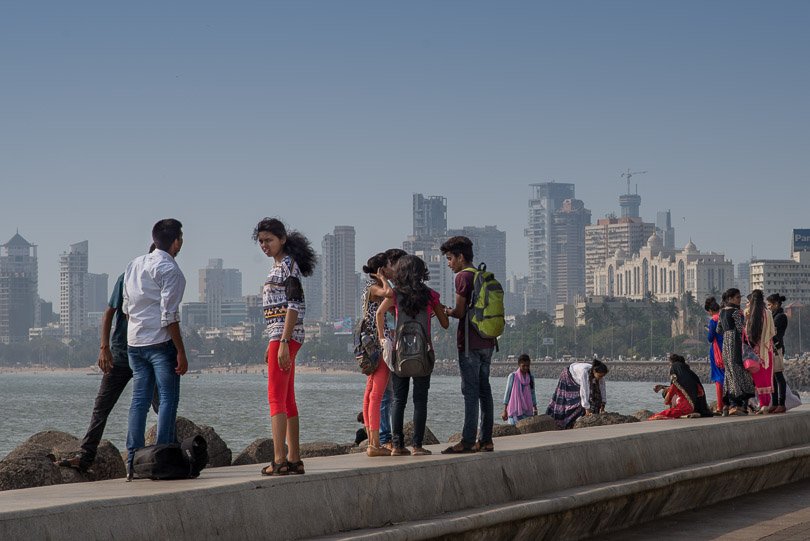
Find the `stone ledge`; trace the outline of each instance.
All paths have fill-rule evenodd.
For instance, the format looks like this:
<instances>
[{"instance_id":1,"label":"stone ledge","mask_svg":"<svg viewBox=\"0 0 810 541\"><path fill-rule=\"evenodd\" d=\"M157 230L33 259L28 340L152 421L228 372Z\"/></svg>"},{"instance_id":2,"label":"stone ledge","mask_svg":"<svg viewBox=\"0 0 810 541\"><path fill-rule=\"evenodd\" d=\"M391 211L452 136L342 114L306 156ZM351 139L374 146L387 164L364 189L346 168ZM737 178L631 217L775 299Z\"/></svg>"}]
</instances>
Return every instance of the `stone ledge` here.
<instances>
[{"instance_id":1,"label":"stone ledge","mask_svg":"<svg viewBox=\"0 0 810 541\"><path fill-rule=\"evenodd\" d=\"M650 422L513 436L496 440L496 452L462 456L396 457L372 459L359 454L306 460L307 475L281 478L261 478L256 465L206 469L199 479L167 482L137 481L129 484L119 480L63 486L34 488L0 493L0 539L48 538L53 539L141 539L145 537L183 539L239 538L246 539L290 539L332 535L358 530L435 521L458 514L471 517L487 511L546 499L584 486L616 492L626 482L677 470L700 470L714 462L741 460L810 444L810 408L805 407L785 415ZM680 487L719 479L719 475L706 476L648 490L657 495L650 501L666 513L666 502L679 497ZM613 502L634 497L620 496L596 505L604 505L606 516L614 516ZM761 470L777 469L795 460L788 458L778 466L761 466ZM804 462L790 471L805 472ZM638 520L646 518L641 510L632 515ZM747 481L752 488L763 481ZM534 524L538 519L530 518L523 521Z\"/></svg>"},{"instance_id":2,"label":"stone ledge","mask_svg":"<svg viewBox=\"0 0 810 541\"><path fill-rule=\"evenodd\" d=\"M432 519L371 530L363 530L322 537L317 539L395 541L431 539L478 539L509 538L574 540L618 530L673 514L810 477L810 445L788 449L655 474L646 475L620 482L588 486L549 494L540 499L454 513ZM600 511L599 520L595 520L594 511L597 507ZM719 483L723 483L723 492L716 490ZM605 512L613 507L612 515Z\"/></svg>"}]
</instances>

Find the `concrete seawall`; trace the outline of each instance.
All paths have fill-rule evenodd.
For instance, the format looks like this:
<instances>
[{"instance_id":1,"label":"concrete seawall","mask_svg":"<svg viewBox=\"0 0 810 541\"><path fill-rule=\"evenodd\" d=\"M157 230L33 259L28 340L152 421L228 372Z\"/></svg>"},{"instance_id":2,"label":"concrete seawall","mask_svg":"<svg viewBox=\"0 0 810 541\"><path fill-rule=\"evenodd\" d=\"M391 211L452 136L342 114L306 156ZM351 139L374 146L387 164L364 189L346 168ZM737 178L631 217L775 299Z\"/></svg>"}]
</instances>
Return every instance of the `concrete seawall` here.
<instances>
[{"instance_id":1,"label":"concrete seawall","mask_svg":"<svg viewBox=\"0 0 810 541\"><path fill-rule=\"evenodd\" d=\"M457 538L578 539L810 476L810 408L801 408L785 415L650 422L500 438L496 440L497 452L461 456L399 457L371 459L359 454L306 460L307 474L301 477L261 478L255 465L206 470L198 480L166 482L138 481L129 484L120 480L30 489L0 493L0 539L164 539L289 539L317 537L398 539Z\"/></svg>"}]
</instances>

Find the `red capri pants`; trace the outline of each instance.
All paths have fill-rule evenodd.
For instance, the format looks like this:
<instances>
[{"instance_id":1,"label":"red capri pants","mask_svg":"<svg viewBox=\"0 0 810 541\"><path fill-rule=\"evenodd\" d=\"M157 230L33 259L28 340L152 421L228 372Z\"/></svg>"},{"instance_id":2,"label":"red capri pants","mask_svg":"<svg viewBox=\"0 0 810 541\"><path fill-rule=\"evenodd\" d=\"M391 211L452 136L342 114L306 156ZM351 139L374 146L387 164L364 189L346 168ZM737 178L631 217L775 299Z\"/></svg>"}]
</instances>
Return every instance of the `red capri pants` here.
<instances>
[{"instance_id":1,"label":"red capri pants","mask_svg":"<svg viewBox=\"0 0 810 541\"><path fill-rule=\"evenodd\" d=\"M280 343L277 339L269 342L267 363L268 367L268 398L271 417L280 414L285 414L289 417L298 417L298 412L295 397L294 387L295 357L302 344L293 340L288 343L289 348L291 365L289 371L281 371L278 362L278 354Z\"/></svg>"}]
</instances>

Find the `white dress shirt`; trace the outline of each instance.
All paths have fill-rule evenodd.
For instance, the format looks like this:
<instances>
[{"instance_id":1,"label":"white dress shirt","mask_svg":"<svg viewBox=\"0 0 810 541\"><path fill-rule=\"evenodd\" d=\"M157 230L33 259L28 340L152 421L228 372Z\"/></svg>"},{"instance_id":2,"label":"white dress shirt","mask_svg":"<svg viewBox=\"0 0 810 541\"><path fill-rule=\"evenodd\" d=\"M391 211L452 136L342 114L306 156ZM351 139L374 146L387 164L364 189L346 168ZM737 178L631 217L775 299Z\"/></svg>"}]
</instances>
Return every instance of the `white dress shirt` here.
<instances>
[{"instance_id":1,"label":"white dress shirt","mask_svg":"<svg viewBox=\"0 0 810 541\"><path fill-rule=\"evenodd\" d=\"M185 277L173 257L165 251L157 249L151 253L136 258L127 267L124 279L124 299L123 310L129 317L127 333L128 346L140 347L158 344L171 340L167 326L180 320L180 308L186 283Z\"/></svg>"},{"instance_id":2,"label":"white dress shirt","mask_svg":"<svg viewBox=\"0 0 810 541\"><path fill-rule=\"evenodd\" d=\"M590 363L575 362L568 367L573 379L580 385L580 390L581 406L586 409L590 409L590 389L589 372L592 367ZM607 400L605 382L604 378L599 380L599 384L603 403Z\"/></svg>"}]
</instances>

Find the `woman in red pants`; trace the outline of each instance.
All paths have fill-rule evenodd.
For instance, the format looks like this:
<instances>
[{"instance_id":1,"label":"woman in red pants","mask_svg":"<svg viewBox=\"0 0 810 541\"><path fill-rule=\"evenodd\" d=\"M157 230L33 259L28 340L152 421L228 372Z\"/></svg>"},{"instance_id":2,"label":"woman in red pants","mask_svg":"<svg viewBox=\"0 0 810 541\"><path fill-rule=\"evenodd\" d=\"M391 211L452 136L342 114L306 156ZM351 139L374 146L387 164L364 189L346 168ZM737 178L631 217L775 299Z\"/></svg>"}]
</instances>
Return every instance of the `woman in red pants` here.
<instances>
[{"instance_id":1,"label":"woman in red pants","mask_svg":"<svg viewBox=\"0 0 810 541\"><path fill-rule=\"evenodd\" d=\"M273 263L263 287L263 310L269 341L266 358L268 369L268 397L274 446L274 461L260 471L264 475L304 474L299 447L299 421L294 389L295 357L304 340L303 320L305 313L305 301L300 277L311 275L316 261L315 254L307 238L295 231L288 232L282 222L274 218L264 218L254 229L253 237L267 256L273 259ZM285 455L285 439L288 454Z\"/></svg>"}]
</instances>

